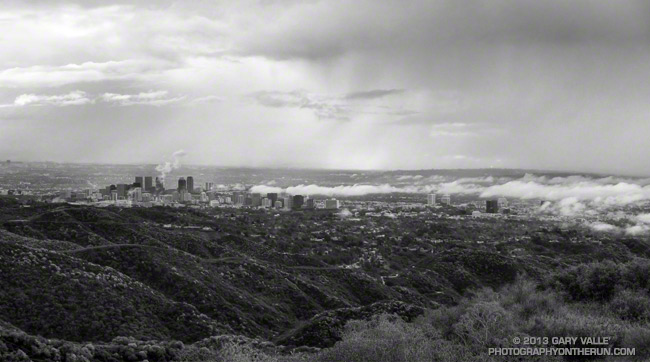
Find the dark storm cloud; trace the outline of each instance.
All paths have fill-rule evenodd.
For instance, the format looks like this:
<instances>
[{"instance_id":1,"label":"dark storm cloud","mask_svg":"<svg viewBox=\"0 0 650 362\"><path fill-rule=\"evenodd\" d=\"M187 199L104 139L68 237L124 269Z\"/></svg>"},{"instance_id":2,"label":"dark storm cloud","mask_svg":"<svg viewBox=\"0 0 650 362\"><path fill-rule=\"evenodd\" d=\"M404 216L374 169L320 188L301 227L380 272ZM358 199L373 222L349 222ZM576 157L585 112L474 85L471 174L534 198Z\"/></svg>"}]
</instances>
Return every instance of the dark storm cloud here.
<instances>
[{"instance_id":1,"label":"dark storm cloud","mask_svg":"<svg viewBox=\"0 0 650 362\"><path fill-rule=\"evenodd\" d=\"M3 32L0 43L0 153L27 154L37 158L27 145L38 142L41 153L56 152L62 160L77 160L83 139L92 139L104 145L116 144L110 157L86 148L85 160L125 158L140 138L129 141L104 133L107 124L129 116L130 135L146 134L152 162L176 149L194 147L191 162L348 168L523 167L634 173L647 173L650 124L650 1L545 0L353 0L281 1L277 0L187 1L88 2L61 0L30 2L10 0L0 13ZM46 126L52 137L65 138L72 128L78 133L77 146L45 141L39 130ZM147 121L167 126L151 137ZM224 139L204 129L223 129L233 136ZM268 141L250 143L252 133ZM102 122L87 122L102 113ZM178 121L189 125L178 133ZM320 152L303 153L309 148Z\"/></svg>"},{"instance_id":2,"label":"dark storm cloud","mask_svg":"<svg viewBox=\"0 0 650 362\"><path fill-rule=\"evenodd\" d=\"M583 0L568 1L560 0L537 1L530 0L460 1L455 0L435 1L361 1L351 2L320 2L311 7L301 6L290 7L285 15L261 26L255 37L244 37L239 50L244 54L264 55L276 59L290 59L325 60L359 52L396 51L409 48L413 54L429 53L444 57L444 53L437 53L439 49L476 44L562 44L605 43L610 45L633 44L648 44L650 33L650 3L642 1L622 1L610 2ZM399 58L400 53L392 53Z\"/></svg>"},{"instance_id":3,"label":"dark storm cloud","mask_svg":"<svg viewBox=\"0 0 650 362\"><path fill-rule=\"evenodd\" d=\"M362 99L373 99L380 98L391 95L404 93L404 89L377 89L375 90L363 91L357 92L353 92L346 95L345 98L349 100Z\"/></svg>"},{"instance_id":4,"label":"dark storm cloud","mask_svg":"<svg viewBox=\"0 0 650 362\"><path fill-rule=\"evenodd\" d=\"M266 107L281 108L294 108L307 109L313 111L316 116L320 119L342 120L345 121L349 120L347 114L348 112L344 105L334 103L334 101L326 99L317 99L316 97L305 92L296 90L291 92L265 91L256 92L251 95L258 103Z\"/></svg>"}]
</instances>

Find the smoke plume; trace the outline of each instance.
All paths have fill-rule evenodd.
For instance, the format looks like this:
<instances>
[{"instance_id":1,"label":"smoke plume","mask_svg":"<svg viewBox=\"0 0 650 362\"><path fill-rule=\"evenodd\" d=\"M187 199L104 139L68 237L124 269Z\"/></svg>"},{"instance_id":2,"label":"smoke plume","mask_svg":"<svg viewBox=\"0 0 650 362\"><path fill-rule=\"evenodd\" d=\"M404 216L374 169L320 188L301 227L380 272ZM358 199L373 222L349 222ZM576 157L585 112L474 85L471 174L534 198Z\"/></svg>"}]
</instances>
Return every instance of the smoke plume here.
<instances>
[{"instance_id":1,"label":"smoke plume","mask_svg":"<svg viewBox=\"0 0 650 362\"><path fill-rule=\"evenodd\" d=\"M175 151L172 155L172 161L166 161L156 166L156 171L160 172L159 178L164 182L166 175L175 169L179 168L181 163L181 159L187 154L183 149Z\"/></svg>"}]
</instances>

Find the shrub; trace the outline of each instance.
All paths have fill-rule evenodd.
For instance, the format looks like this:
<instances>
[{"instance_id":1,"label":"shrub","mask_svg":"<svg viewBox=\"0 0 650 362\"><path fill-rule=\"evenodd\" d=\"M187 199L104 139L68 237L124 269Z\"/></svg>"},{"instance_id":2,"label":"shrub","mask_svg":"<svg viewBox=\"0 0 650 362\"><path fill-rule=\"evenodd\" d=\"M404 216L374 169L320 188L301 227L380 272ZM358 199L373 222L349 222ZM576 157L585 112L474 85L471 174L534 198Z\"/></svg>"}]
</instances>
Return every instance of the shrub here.
<instances>
[{"instance_id":1,"label":"shrub","mask_svg":"<svg viewBox=\"0 0 650 362\"><path fill-rule=\"evenodd\" d=\"M342 340L333 347L322 351L318 356L318 361L364 361L371 362L416 361L458 361L469 360L470 352L460 346L453 346L450 342L440 339L430 339L440 335L434 331L420 328L414 323L410 324L405 322L399 317L385 314L373 317L370 321L351 321L346 325Z\"/></svg>"},{"instance_id":2,"label":"shrub","mask_svg":"<svg viewBox=\"0 0 650 362\"><path fill-rule=\"evenodd\" d=\"M551 278L551 283L557 289L563 292L567 293L568 297L576 301L593 300L600 301L607 300L614 294L616 283L620 278L619 268L613 262L608 261L589 264L582 264L554 274Z\"/></svg>"},{"instance_id":3,"label":"shrub","mask_svg":"<svg viewBox=\"0 0 650 362\"><path fill-rule=\"evenodd\" d=\"M632 329L631 329L626 332L622 343L622 347L627 348L635 348L635 354L634 359L641 361L646 361L650 359L650 329L642 327L637 327Z\"/></svg>"},{"instance_id":4,"label":"shrub","mask_svg":"<svg viewBox=\"0 0 650 362\"><path fill-rule=\"evenodd\" d=\"M490 302L479 302L469 307L466 312L453 327L455 332L467 345L471 345L477 349L484 350L489 347L495 347L502 344L504 338L512 336L514 332L514 328L511 314L507 311L496 301Z\"/></svg>"},{"instance_id":5,"label":"shrub","mask_svg":"<svg viewBox=\"0 0 650 362\"><path fill-rule=\"evenodd\" d=\"M620 292L614 297L609 304L611 310L623 319L633 321L646 321L650 320L650 297L645 292L626 289Z\"/></svg>"}]
</instances>

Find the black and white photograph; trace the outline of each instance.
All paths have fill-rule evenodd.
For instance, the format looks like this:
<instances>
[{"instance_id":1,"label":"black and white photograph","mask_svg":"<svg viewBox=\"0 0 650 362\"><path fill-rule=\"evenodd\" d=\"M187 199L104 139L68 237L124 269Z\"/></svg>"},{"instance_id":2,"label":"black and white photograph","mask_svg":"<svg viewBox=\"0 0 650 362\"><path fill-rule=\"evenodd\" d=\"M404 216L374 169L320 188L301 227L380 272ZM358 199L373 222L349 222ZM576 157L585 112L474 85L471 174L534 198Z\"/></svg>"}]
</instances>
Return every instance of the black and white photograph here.
<instances>
[{"instance_id":1,"label":"black and white photograph","mask_svg":"<svg viewBox=\"0 0 650 362\"><path fill-rule=\"evenodd\" d=\"M479 362L650 361L650 1L635 0L1 0L0 5L0 362Z\"/></svg>"}]
</instances>

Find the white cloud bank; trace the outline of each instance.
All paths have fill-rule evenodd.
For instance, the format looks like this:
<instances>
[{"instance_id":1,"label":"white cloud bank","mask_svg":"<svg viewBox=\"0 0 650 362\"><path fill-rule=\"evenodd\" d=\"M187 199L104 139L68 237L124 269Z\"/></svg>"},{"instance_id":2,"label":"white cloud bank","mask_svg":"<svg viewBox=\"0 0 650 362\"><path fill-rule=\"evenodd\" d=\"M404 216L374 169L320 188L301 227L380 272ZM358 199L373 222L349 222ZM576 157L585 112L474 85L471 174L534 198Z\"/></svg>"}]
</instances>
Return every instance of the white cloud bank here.
<instances>
[{"instance_id":1,"label":"white cloud bank","mask_svg":"<svg viewBox=\"0 0 650 362\"><path fill-rule=\"evenodd\" d=\"M160 106L178 102L184 100L186 97L167 97L168 91L151 91L147 92L143 92L136 94L127 94L105 93L100 98L105 102L122 106L139 105L147 105Z\"/></svg>"},{"instance_id":2,"label":"white cloud bank","mask_svg":"<svg viewBox=\"0 0 650 362\"><path fill-rule=\"evenodd\" d=\"M278 193L285 192L294 195L321 195L333 197L334 196L359 196L371 194L380 194L402 192L419 192L419 188L411 187L404 188L392 186L388 184L378 185L363 185L359 184L351 185L344 185L331 187L312 184L310 185L300 185L288 187L285 189L278 187L263 185L259 185L251 187L251 192L258 193Z\"/></svg>"},{"instance_id":3,"label":"white cloud bank","mask_svg":"<svg viewBox=\"0 0 650 362\"><path fill-rule=\"evenodd\" d=\"M13 106L23 107L24 106L42 106L46 105L61 106L82 105L92 103L95 101L89 98L85 92L77 90L67 94L59 95L47 95L27 94L23 94L17 97L14 101Z\"/></svg>"},{"instance_id":4,"label":"white cloud bank","mask_svg":"<svg viewBox=\"0 0 650 362\"><path fill-rule=\"evenodd\" d=\"M395 181L400 182L400 186L395 186L388 183L343 185L338 186L300 185L284 188L267 185L259 185L252 187L251 192L267 193L271 192L308 195L322 195L332 197L359 196L371 194L402 193L431 193L458 195L474 195L481 198L489 198L504 197L514 199L534 199L547 200L539 208L539 212L565 216L607 216L618 215L617 219L628 225L621 227L604 222L586 224L591 230L602 232L623 233L627 235L642 235L650 232L650 213L644 213L634 216L622 212L612 213L617 208L632 205L639 205L650 200L650 186L648 179L608 177L602 178L593 178L581 176L555 177L551 178L527 174L520 179L489 177L460 178L450 182L448 177L420 177L399 175L394 177Z\"/></svg>"},{"instance_id":5,"label":"white cloud bank","mask_svg":"<svg viewBox=\"0 0 650 362\"><path fill-rule=\"evenodd\" d=\"M186 100L187 96L182 96L170 97L168 91L164 90L142 92L134 94L104 93L98 96L93 96L81 90L76 90L69 93L57 95L35 94L23 94L16 97L13 103L5 104L0 105L1 108L14 107L37 106L73 106L102 103L120 106L146 105L153 106L162 106L182 102ZM213 95L191 99L185 103L189 105L194 105L202 103L219 101L220 97Z\"/></svg>"}]
</instances>

